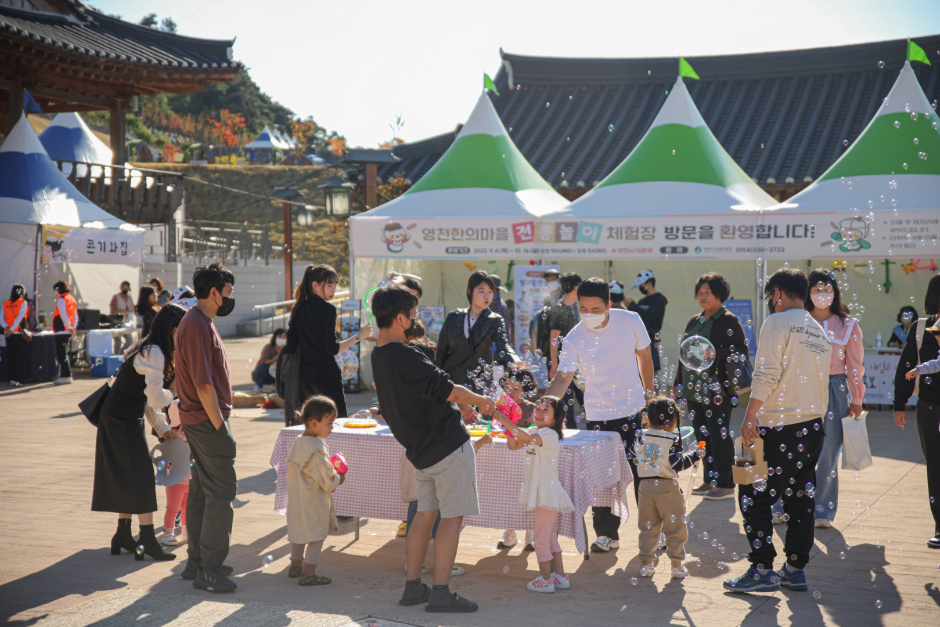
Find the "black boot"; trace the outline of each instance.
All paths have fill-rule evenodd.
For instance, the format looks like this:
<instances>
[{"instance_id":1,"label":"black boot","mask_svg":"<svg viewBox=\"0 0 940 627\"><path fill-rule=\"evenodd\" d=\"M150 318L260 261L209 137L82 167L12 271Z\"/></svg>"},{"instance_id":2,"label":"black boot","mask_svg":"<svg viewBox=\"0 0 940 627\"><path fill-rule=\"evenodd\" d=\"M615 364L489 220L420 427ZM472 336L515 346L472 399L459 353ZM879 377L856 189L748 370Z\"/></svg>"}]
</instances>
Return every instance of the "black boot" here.
<instances>
[{"instance_id":1,"label":"black boot","mask_svg":"<svg viewBox=\"0 0 940 627\"><path fill-rule=\"evenodd\" d=\"M144 555L148 555L157 561L172 560L176 559L176 554L164 551L163 547L157 540L154 533L154 525L140 525L140 533L138 545L135 554L135 560L140 561L144 561Z\"/></svg>"},{"instance_id":2,"label":"black boot","mask_svg":"<svg viewBox=\"0 0 940 627\"><path fill-rule=\"evenodd\" d=\"M134 554L136 550L136 544L131 532L131 519L119 518L117 530L112 538L111 545L111 555L120 555L122 549Z\"/></svg>"}]
</instances>

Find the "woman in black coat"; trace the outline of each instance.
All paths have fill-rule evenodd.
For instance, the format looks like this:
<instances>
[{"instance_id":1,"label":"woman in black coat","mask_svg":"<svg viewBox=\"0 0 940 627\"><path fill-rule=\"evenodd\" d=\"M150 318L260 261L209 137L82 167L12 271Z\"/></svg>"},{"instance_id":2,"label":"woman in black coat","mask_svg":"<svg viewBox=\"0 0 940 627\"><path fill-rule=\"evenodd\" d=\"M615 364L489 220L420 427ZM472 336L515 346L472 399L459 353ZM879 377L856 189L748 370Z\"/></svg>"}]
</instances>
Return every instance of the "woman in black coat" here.
<instances>
[{"instance_id":1,"label":"woman in black coat","mask_svg":"<svg viewBox=\"0 0 940 627\"><path fill-rule=\"evenodd\" d=\"M934 536L927 541L930 548L940 548L940 499L932 495L940 496L940 376L920 375L910 380L904 376L917 364L936 359L940 350L940 343L937 336L925 330L940 323L940 273L930 279L925 297L925 307L926 319L917 320L907 334L906 341L896 369L894 392L894 420L901 429L905 428L907 420L905 406L914 392L915 381L918 387L916 414L917 427L925 459L931 512L935 522ZM918 335L921 331L921 320L924 329L918 341Z\"/></svg>"},{"instance_id":2,"label":"woman in black coat","mask_svg":"<svg viewBox=\"0 0 940 627\"><path fill-rule=\"evenodd\" d=\"M337 354L353 346L360 341L360 337L368 337L372 334L370 325L362 326L356 335L342 341L337 341L336 324L337 319L336 308L329 302L334 297L339 274L330 266L325 264L307 266L301 281L295 290L295 299L288 325L287 343L281 352L287 355L294 355L300 349L300 359L298 381L300 406L308 398L316 394L326 395L334 401L338 410L338 417L348 417L342 381L342 373L335 359ZM285 390L285 398L292 397L293 390Z\"/></svg>"},{"instance_id":3,"label":"woman in black coat","mask_svg":"<svg viewBox=\"0 0 940 627\"><path fill-rule=\"evenodd\" d=\"M742 363L747 360L748 349L744 330L738 318L724 307L723 303L730 297L730 284L719 274L711 272L699 278L695 287L695 296L703 310L691 318L687 324L683 339L695 335L706 336L715 348L716 357L712 366L705 372L690 371L680 364L677 369L675 383L677 397L686 399L696 438L707 445L702 484L693 489L693 494L702 495L709 500L734 499L734 484L731 476L734 459L734 449L730 421L731 409L737 404L738 376Z\"/></svg>"},{"instance_id":4,"label":"woman in black coat","mask_svg":"<svg viewBox=\"0 0 940 627\"><path fill-rule=\"evenodd\" d=\"M174 344L178 326L186 312L180 305L170 304L155 315L150 333L130 349L104 400L99 416L96 447L92 511L119 513L117 531L111 541L111 555L119 555L123 549L134 554L136 560L143 560L146 553L156 560L173 560L176 555L165 552L154 536L153 512L157 510L154 472L146 432L151 426L166 439L174 439L178 436L168 427L163 410L173 401L173 393L168 388L173 378ZM140 530L139 540L135 541L131 531L131 516L137 513Z\"/></svg>"},{"instance_id":5,"label":"woman in black coat","mask_svg":"<svg viewBox=\"0 0 940 627\"><path fill-rule=\"evenodd\" d=\"M480 359L485 364L499 363L504 365L519 361L509 341L504 319L499 314L488 309L496 290L494 282L485 271L479 270L471 274L468 282L467 295L470 307L452 311L447 315L440 333L435 364L447 373L455 384L463 385L468 382L467 372L480 368Z\"/></svg>"}]
</instances>

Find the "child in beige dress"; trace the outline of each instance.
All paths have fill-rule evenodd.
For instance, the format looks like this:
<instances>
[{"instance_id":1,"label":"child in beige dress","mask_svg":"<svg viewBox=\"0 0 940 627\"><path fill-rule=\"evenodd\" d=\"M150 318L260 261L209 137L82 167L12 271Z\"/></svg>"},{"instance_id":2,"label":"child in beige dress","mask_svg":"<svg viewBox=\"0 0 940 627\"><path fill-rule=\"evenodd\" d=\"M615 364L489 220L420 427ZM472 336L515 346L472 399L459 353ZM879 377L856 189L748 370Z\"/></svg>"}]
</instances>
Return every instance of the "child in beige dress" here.
<instances>
[{"instance_id":1,"label":"child in beige dress","mask_svg":"<svg viewBox=\"0 0 940 627\"><path fill-rule=\"evenodd\" d=\"M334 402L326 396L314 395L305 402L297 417L305 426L305 432L294 441L288 458L287 485L288 496L287 517L288 540L291 544L291 559L288 575L292 578L299 578L299 585L327 585L332 579L315 574L323 541L329 532L337 529L331 506L332 492L345 481L345 475L339 475L329 460L329 452L324 440L330 435L337 412Z\"/></svg>"}]
</instances>

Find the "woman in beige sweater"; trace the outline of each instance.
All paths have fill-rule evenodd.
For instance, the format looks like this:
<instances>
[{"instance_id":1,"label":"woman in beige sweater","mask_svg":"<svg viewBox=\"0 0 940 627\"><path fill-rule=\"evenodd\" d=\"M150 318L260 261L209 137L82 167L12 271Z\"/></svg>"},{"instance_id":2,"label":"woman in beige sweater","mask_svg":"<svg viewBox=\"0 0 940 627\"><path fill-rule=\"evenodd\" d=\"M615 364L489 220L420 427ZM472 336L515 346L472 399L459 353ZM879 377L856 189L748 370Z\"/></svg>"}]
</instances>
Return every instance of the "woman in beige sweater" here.
<instances>
[{"instance_id":1,"label":"woman in beige sweater","mask_svg":"<svg viewBox=\"0 0 940 627\"><path fill-rule=\"evenodd\" d=\"M299 585L327 585L332 579L315 574L323 541L330 531L338 530L333 513L332 502L332 492L345 481L345 475L339 475L330 461L328 449L324 441L332 431L337 412L334 402L326 396L316 394L307 400L296 418L305 425L305 432L294 441L288 459L287 486L288 496L287 517L288 539L291 544L290 578L299 578Z\"/></svg>"}]
</instances>

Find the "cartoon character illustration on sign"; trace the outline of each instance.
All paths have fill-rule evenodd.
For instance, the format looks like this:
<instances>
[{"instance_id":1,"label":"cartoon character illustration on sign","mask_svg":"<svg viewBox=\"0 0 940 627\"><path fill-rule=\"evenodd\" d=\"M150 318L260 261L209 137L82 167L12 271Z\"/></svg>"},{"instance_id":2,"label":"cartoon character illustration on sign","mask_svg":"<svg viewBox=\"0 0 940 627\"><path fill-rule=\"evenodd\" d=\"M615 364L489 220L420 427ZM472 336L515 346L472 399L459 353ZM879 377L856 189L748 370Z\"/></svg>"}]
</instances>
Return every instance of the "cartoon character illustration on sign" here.
<instances>
[{"instance_id":1,"label":"cartoon character illustration on sign","mask_svg":"<svg viewBox=\"0 0 940 627\"><path fill-rule=\"evenodd\" d=\"M864 249L869 249L872 245L865 239L869 234L869 223L865 219L857 217L850 217L840 221L839 226L831 222L831 226L836 229L831 235L831 241L840 242L839 249L843 252L857 252ZM821 245L831 245L831 242L825 242Z\"/></svg>"},{"instance_id":2,"label":"cartoon character illustration on sign","mask_svg":"<svg viewBox=\"0 0 940 627\"><path fill-rule=\"evenodd\" d=\"M387 246L388 251L394 253L402 252L405 243L411 239L410 235L398 222L392 222L383 226L381 239Z\"/></svg>"}]
</instances>

